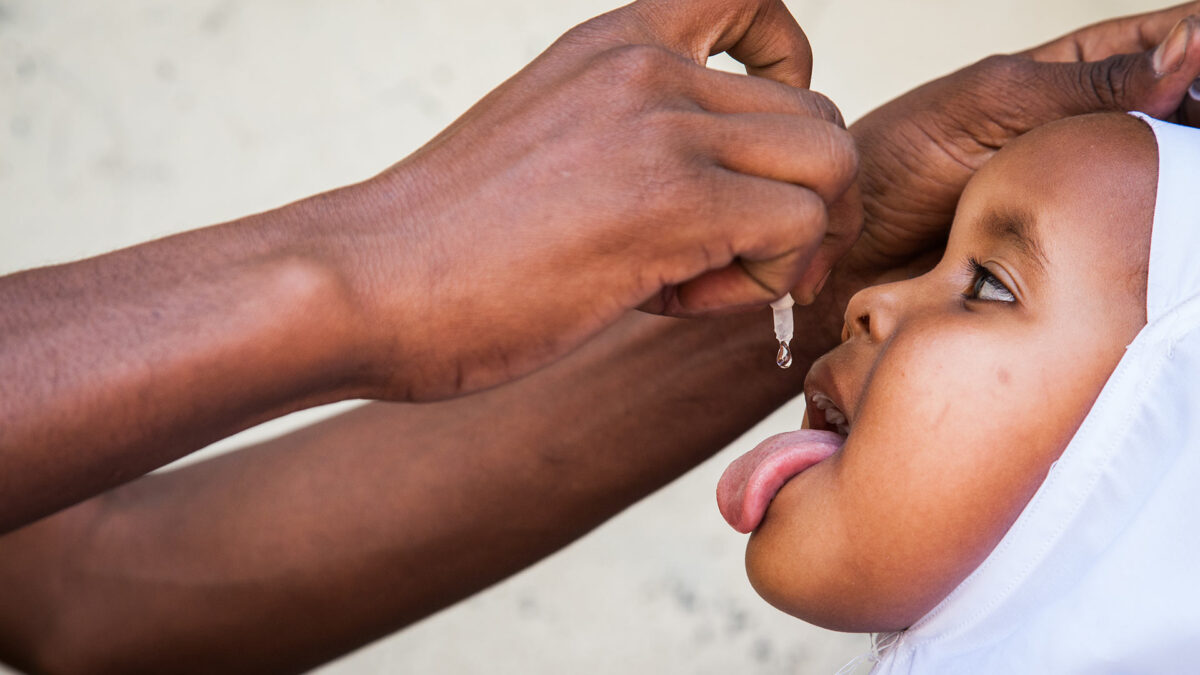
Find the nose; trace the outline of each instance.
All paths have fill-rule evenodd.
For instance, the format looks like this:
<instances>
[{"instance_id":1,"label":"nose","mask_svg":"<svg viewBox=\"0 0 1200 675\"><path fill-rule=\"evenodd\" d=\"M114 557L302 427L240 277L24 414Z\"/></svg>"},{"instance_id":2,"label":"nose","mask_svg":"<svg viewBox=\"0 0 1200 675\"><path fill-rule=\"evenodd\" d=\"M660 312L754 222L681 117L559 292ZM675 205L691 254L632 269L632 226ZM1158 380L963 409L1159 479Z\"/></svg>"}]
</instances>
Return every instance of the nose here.
<instances>
[{"instance_id":1,"label":"nose","mask_svg":"<svg viewBox=\"0 0 1200 675\"><path fill-rule=\"evenodd\" d=\"M885 341L895 329L903 304L904 291L911 280L884 284L865 288L851 297L845 313L842 338L844 342L852 337L865 337L869 342L879 343Z\"/></svg>"}]
</instances>

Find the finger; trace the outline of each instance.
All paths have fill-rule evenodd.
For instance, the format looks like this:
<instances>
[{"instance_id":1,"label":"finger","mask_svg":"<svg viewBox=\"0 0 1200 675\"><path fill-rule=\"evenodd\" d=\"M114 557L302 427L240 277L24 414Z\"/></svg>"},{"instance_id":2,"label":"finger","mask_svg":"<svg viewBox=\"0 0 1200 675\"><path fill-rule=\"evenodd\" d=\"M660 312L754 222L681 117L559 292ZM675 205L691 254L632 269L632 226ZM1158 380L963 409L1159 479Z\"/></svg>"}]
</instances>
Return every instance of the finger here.
<instances>
[{"instance_id":1,"label":"finger","mask_svg":"<svg viewBox=\"0 0 1200 675\"><path fill-rule=\"evenodd\" d=\"M723 235L729 243L734 257L717 268L708 270L670 290L660 304L660 311L677 316L690 316L719 313L760 306L775 300L794 287L822 242L828 223L825 201L808 189L755 177L729 173L721 188L724 193L718 201L729 206L717 212L708 227L708 236Z\"/></svg>"},{"instance_id":2,"label":"finger","mask_svg":"<svg viewBox=\"0 0 1200 675\"><path fill-rule=\"evenodd\" d=\"M713 53L725 52L746 66L747 74L773 80L796 87L807 88L811 84L812 56L811 46L804 32L781 0L766 0L745 30L735 29L729 31L710 48Z\"/></svg>"},{"instance_id":3,"label":"finger","mask_svg":"<svg viewBox=\"0 0 1200 675\"><path fill-rule=\"evenodd\" d=\"M697 133L697 137L707 139L708 153L719 165L736 172L807 187L815 192L828 203L835 201L850 185L857 173L857 153L853 138L847 131L833 124L808 117L763 113L744 113L728 115L708 115L704 130Z\"/></svg>"},{"instance_id":4,"label":"finger","mask_svg":"<svg viewBox=\"0 0 1200 675\"><path fill-rule=\"evenodd\" d=\"M1108 20L1086 27L1024 52L1024 55L1039 61L1069 62L1074 61L1097 61L1118 54L1142 51L1153 47L1162 41L1172 27L1186 16L1200 12L1200 2L1189 2L1161 10Z\"/></svg>"},{"instance_id":5,"label":"finger","mask_svg":"<svg viewBox=\"0 0 1200 675\"><path fill-rule=\"evenodd\" d=\"M708 69L688 68L695 71L689 79L686 91L703 109L716 113L775 113L799 115L825 120L844 128L845 122L837 106L826 96L808 89L801 89L766 79Z\"/></svg>"},{"instance_id":6,"label":"finger","mask_svg":"<svg viewBox=\"0 0 1200 675\"><path fill-rule=\"evenodd\" d=\"M798 305L810 305L821 292L834 266L852 247L861 232L864 218L858 185L854 184L835 202L828 207L828 227L822 242L792 290L792 295Z\"/></svg>"},{"instance_id":7,"label":"finger","mask_svg":"<svg viewBox=\"0 0 1200 675\"><path fill-rule=\"evenodd\" d=\"M1139 53L1112 56L1101 61L1077 63L1032 63L1032 76L1047 85L1051 94L1044 102L1059 109L1044 111L1051 120L1059 116L1111 110L1136 110L1161 118L1173 114L1183 101L1189 87L1200 74L1200 18L1189 16L1178 22L1155 49Z\"/></svg>"},{"instance_id":8,"label":"finger","mask_svg":"<svg viewBox=\"0 0 1200 675\"><path fill-rule=\"evenodd\" d=\"M1190 85L1182 103L1176 113L1174 121L1186 125L1196 127L1200 127L1200 80L1196 80Z\"/></svg>"},{"instance_id":9,"label":"finger","mask_svg":"<svg viewBox=\"0 0 1200 675\"><path fill-rule=\"evenodd\" d=\"M646 23L661 45L688 57L702 66L712 54L726 52L745 65L749 74L770 79L796 87L807 88L811 80L812 52L806 36L781 0L640 0L629 8Z\"/></svg>"}]
</instances>

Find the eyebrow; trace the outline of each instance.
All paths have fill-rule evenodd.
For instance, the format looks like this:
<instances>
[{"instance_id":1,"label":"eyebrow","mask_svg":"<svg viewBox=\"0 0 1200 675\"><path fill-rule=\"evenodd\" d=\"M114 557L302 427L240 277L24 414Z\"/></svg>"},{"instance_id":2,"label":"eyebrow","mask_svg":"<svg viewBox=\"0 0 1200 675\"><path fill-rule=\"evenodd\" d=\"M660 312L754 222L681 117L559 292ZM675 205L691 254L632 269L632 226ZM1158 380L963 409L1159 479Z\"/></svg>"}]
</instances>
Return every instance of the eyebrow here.
<instances>
[{"instance_id":1,"label":"eyebrow","mask_svg":"<svg viewBox=\"0 0 1200 675\"><path fill-rule=\"evenodd\" d=\"M1026 258L1044 273L1047 263L1047 257L1037 236L1036 219L1026 210L1007 208L1009 209L995 209L987 211L981 220L981 224L985 233L993 238L1009 242Z\"/></svg>"}]
</instances>

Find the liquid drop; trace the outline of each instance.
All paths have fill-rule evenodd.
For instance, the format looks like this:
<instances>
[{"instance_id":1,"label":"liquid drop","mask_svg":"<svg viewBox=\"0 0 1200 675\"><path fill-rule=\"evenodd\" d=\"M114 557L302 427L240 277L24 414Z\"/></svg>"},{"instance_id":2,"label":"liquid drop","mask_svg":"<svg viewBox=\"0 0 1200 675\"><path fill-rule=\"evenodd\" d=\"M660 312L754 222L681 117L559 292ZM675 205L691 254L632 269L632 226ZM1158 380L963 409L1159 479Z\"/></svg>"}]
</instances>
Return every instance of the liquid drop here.
<instances>
[{"instance_id":1,"label":"liquid drop","mask_svg":"<svg viewBox=\"0 0 1200 675\"><path fill-rule=\"evenodd\" d=\"M789 368L793 362L793 358L788 343L780 340L776 360L777 366L783 369Z\"/></svg>"}]
</instances>

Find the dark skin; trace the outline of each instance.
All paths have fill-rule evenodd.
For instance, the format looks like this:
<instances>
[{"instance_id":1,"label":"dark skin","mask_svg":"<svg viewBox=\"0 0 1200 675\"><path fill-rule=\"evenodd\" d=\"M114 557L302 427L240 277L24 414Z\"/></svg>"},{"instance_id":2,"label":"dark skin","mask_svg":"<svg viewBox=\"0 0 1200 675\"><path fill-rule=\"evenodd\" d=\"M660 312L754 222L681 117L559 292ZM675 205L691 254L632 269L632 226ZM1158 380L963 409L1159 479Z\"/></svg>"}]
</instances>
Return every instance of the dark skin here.
<instances>
[{"instance_id":1,"label":"dark skin","mask_svg":"<svg viewBox=\"0 0 1200 675\"><path fill-rule=\"evenodd\" d=\"M315 665L438 610L538 560L706 458L794 394L813 360L837 342L848 296L880 277L922 266L922 254L940 246L962 187L978 162L1021 130L1080 111L1074 101L1092 99L1099 110L1181 100L1189 80L1200 72L1200 49L1187 49L1186 76L1154 77L1149 52L1120 59L1132 79L1082 77L1100 67L1088 62L1048 65L1025 55L988 59L888 104L853 126L863 157L867 234L838 268L812 306L798 311L797 323L807 327L793 370L784 378L762 354L772 352L765 312L713 321L680 321L630 314L573 354L510 385L451 401L420 406L376 404L270 442L165 475L151 476L89 501L0 539L0 652L14 664L42 671L297 671ZM984 95L1014 71L1061 68L1062 79L1039 79L1015 100ZM1121 23L1098 29L1107 50L1089 52L1089 59L1146 49ZM972 120L996 116L1017 121L1010 136L983 134ZM1189 7L1142 20L1166 31ZM937 135L910 136L900 131L929 120ZM1105 83L1130 81L1138 86L1114 92ZM167 446L165 456L187 452Z\"/></svg>"},{"instance_id":2,"label":"dark skin","mask_svg":"<svg viewBox=\"0 0 1200 675\"><path fill-rule=\"evenodd\" d=\"M314 404L357 398L421 403L470 394L528 375L573 351L635 308L684 317L761 306L791 291L809 303L832 264L854 241L861 223L850 187L858 165L855 148L832 103L807 88L812 59L806 38L780 0L642 0L577 26L411 156L371 179L247 218L166 238L83 261L0 277L0 534L126 481L244 428ZM725 51L744 61L753 78L709 70L700 65L709 54Z\"/></svg>"},{"instance_id":3,"label":"dark skin","mask_svg":"<svg viewBox=\"0 0 1200 675\"><path fill-rule=\"evenodd\" d=\"M742 319L688 322L632 315L571 357L507 387L433 405L373 404L291 435L167 474L151 476L0 539L0 579L24 584L4 584L6 607L0 620L3 652L20 665L54 672L115 671L192 663L197 671L303 670L399 628L495 582L559 548L715 452L793 393L800 381L782 376L764 355L772 352L769 333L745 330ZM749 374L761 385L732 411L718 384ZM77 580L65 586L34 571L50 558L69 564L60 571ZM697 355L689 360L672 356L681 348Z\"/></svg>"},{"instance_id":4,"label":"dark skin","mask_svg":"<svg viewBox=\"0 0 1200 675\"><path fill-rule=\"evenodd\" d=\"M1139 110L1161 118L1177 120L1196 103L1184 96L1200 62L1200 21L1192 15L1200 11L1200 3L1188 3L1165 10L1111 20L1090 26L1024 52L991 57L908 92L856 122L851 129L861 152L860 182L866 219L863 234L843 264L866 272L903 267L930 253L940 252L957 200L970 176L1009 140L1045 123L1068 116L1105 111ZM1173 40L1165 39L1176 29Z\"/></svg>"}]
</instances>

